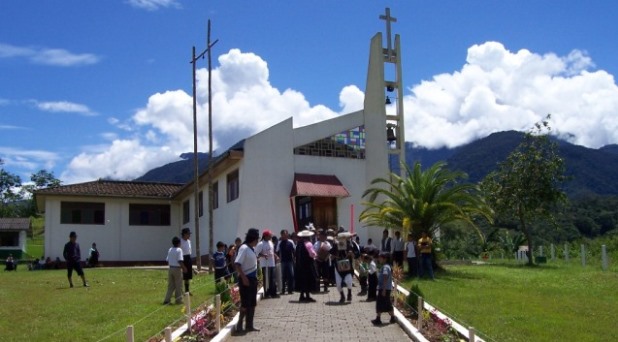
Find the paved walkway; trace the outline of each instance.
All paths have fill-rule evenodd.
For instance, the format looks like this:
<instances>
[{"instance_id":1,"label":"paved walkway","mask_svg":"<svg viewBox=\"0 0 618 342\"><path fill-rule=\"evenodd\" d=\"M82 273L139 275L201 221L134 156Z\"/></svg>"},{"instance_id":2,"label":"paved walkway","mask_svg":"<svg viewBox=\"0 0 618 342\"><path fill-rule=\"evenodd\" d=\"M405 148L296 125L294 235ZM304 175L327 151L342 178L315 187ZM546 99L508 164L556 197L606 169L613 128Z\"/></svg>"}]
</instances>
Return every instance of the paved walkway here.
<instances>
[{"instance_id":1,"label":"paved walkway","mask_svg":"<svg viewBox=\"0 0 618 342\"><path fill-rule=\"evenodd\" d=\"M354 288L352 301L344 304L339 304L339 294L335 288L331 288L329 293L320 292L312 295L316 303L298 303L299 294L283 295L275 299L264 299L259 301L256 309L255 326L260 328L261 332L251 332L241 336L231 336L225 341L253 341L257 342L276 341L312 342L321 341L411 341L398 324L387 324L377 327L372 325L370 320L375 318L375 302L365 302L366 297L355 296L360 290L357 283ZM388 322L390 316L386 313L382 313L382 322Z\"/></svg>"}]
</instances>

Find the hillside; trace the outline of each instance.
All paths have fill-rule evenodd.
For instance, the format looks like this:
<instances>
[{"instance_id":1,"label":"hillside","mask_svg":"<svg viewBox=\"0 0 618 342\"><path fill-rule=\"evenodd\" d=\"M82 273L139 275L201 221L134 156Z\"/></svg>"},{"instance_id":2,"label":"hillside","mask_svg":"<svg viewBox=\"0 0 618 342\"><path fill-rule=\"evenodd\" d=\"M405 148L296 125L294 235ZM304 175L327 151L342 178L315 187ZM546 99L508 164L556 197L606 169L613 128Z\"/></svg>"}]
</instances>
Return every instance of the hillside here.
<instances>
[{"instance_id":1,"label":"hillside","mask_svg":"<svg viewBox=\"0 0 618 342\"><path fill-rule=\"evenodd\" d=\"M433 150L422 148L416 148L407 142L406 147L407 158L406 162L410 165L419 160L424 167L429 166L440 160L446 160L450 169L463 171L468 174L470 182L478 182L488 173L494 170L499 162L503 161L507 156L520 142L523 136L522 132L509 131L495 133L466 145L451 149L444 148ZM558 140L559 152L565 160L566 172L571 178L564 189L571 195L578 195L592 193L604 195L618 195L618 164L618 145L609 145L596 150ZM183 160L171 163L151 170L135 180L142 181L173 182L190 182L193 178L193 153L186 153L180 156ZM207 167L208 153L199 153L199 168L201 173Z\"/></svg>"}]
</instances>

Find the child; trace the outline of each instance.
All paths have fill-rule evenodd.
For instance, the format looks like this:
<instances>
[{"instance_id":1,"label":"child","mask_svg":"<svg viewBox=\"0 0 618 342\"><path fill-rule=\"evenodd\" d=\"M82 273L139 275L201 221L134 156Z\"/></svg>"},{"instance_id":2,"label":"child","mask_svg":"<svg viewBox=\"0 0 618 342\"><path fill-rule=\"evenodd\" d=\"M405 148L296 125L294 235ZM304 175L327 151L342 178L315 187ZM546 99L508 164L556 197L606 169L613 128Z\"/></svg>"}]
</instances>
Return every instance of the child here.
<instances>
[{"instance_id":1,"label":"child","mask_svg":"<svg viewBox=\"0 0 618 342\"><path fill-rule=\"evenodd\" d=\"M360 296L363 296L367 294L367 285L368 273L369 265L367 256L368 255L363 253L361 257L361 260L359 264L359 282L361 287L361 291L357 294Z\"/></svg>"},{"instance_id":2,"label":"child","mask_svg":"<svg viewBox=\"0 0 618 342\"><path fill-rule=\"evenodd\" d=\"M392 280L392 270L390 264L390 253L386 252L382 252L379 257L380 264L382 265L379 273L378 286L378 294L376 302L376 318L370 322L375 325L382 325L381 316L381 312L388 312L390 316L390 320L389 323L396 323L397 321L394 315L394 312L391 300L391 292L393 287Z\"/></svg>"},{"instance_id":3,"label":"child","mask_svg":"<svg viewBox=\"0 0 618 342\"><path fill-rule=\"evenodd\" d=\"M378 279L377 274L377 267L375 261L371 255L367 255L368 269L368 290L367 301L376 301L376 295Z\"/></svg>"},{"instance_id":4,"label":"child","mask_svg":"<svg viewBox=\"0 0 618 342\"><path fill-rule=\"evenodd\" d=\"M186 268L183 262L183 257L182 250L180 247L180 239L175 236L172 240L173 247L169 248L166 260L169 266L168 277L168 286L166 295L163 304L166 305L170 303L172 292L175 292L175 296L176 304L183 304L183 298L182 286L183 278L183 273L186 272Z\"/></svg>"},{"instance_id":5,"label":"child","mask_svg":"<svg viewBox=\"0 0 618 342\"><path fill-rule=\"evenodd\" d=\"M215 270L215 282L219 282L223 280L223 278L228 276L228 268L226 264L226 258L224 250L225 250L225 244L220 241L216 243L217 251L213 255L214 264Z\"/></svg>"}]
</instances>

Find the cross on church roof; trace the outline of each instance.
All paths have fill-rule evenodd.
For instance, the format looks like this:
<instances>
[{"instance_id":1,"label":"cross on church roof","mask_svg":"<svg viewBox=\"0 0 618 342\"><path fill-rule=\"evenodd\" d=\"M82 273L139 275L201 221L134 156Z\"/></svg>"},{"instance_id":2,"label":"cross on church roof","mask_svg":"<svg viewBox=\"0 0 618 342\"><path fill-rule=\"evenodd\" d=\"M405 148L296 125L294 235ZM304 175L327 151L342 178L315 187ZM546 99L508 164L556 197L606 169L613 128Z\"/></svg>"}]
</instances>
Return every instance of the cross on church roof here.
<instances>
[{"instance_id":1,"label":"cross on church roof","mask_svg":"<svg viewBox=\"0 0 618 342\"><path fill-rule=\"evenodd\" d=\"M392 51L391 30L391 22L395 22L398 20L394 17L391 17L390 12L390 8L387 7L385 10L385 15L381 15L380 14L379 19L387 21L386 22L387 46L388 59L390 60L392 56Z\"/></svg>"}]
</instances>

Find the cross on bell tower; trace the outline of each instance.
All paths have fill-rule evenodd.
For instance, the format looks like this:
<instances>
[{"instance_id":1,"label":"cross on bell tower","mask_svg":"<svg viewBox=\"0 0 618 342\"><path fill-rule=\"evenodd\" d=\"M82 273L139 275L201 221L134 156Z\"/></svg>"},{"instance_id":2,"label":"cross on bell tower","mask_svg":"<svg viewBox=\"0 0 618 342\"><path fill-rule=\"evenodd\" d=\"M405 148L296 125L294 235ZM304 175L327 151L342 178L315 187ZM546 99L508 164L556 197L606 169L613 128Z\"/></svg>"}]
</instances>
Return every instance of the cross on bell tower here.
<instances>
[{"instance_id":1,"label":"cross on bell tower","mask_svg":"<svg viewBox=\"0 0 618 342\"><path fill-rule=\"evenodd\" d=\"M379 17L381 20L385 20L386 24L387 46L388 61L389 60L391 60L392 56L392 51L391 26L391 22L395 22L398 20L394 17L391 17L390 12L390 8L386 8L385 11L385 15L380 15Z\"/></svg>"}]
</instances>

